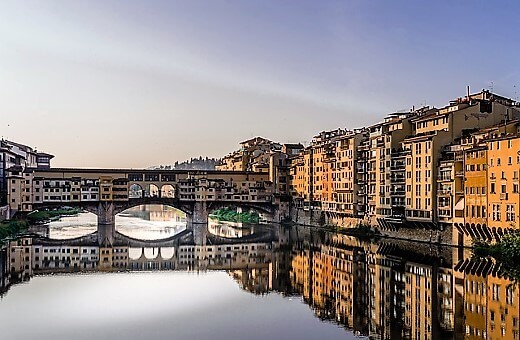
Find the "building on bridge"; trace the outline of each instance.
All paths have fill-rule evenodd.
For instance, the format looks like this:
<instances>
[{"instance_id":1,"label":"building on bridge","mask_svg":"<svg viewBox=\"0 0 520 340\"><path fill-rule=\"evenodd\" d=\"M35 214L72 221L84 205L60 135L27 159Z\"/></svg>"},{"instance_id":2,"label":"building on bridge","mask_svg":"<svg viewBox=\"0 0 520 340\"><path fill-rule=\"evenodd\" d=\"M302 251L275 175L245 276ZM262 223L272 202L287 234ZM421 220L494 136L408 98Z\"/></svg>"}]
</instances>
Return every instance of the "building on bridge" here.
<instances>
[{"instance_id":1,"label":"building on bridge","mask_svg":"<svg viewBox=\"0 0 520 340\"><path fill-rule=\"evenodd\" d=\"M235 171L192 171L170 170L131 170L111 169L11 168L8 176L10 209L15 213L28 213L35 210L63 206L77 207L95 213L98 217L98 229L101 242L105 242L104 238L108 237L108 243L111 245L115 229L115 215L129 208L144 204L160 204L172 206L186 213L188 224L207 224L209 212L227 206L233 206L248 209L254 209L264 214L267 220L279 220L288 215L288 202L281 203L281 194L275 189L269 173L258 173ZM280 206L287 211L282 212Z\"/></svg>"}]
</instances>

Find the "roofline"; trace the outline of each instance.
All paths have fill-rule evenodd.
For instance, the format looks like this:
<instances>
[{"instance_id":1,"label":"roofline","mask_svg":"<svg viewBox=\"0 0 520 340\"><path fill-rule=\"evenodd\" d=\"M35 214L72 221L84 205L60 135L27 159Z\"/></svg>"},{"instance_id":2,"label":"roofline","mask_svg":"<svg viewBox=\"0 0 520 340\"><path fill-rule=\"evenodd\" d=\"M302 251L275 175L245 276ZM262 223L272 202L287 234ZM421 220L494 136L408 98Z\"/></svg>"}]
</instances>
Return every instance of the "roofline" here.
<instances>
[{"instance_id":1,"label":"roofline","mask_svg":"<svg viewBox=\"0 0 520 340\"><path fill-rule=\"evenodd\" d=\"M225 170L226 171L216 170L170 170L160 169L156 170L148 169L135 169L131 168L129 169L91 168L54 168L26 168L24 172L30 172L32 171L42 173L57 173L61 172L66 173L152 173L157 174L161 173L180 174L188 174L199 175L210 174L233 175L249 175L266 174L257 172L247 171Z\"/></svg>"}]
</instances>

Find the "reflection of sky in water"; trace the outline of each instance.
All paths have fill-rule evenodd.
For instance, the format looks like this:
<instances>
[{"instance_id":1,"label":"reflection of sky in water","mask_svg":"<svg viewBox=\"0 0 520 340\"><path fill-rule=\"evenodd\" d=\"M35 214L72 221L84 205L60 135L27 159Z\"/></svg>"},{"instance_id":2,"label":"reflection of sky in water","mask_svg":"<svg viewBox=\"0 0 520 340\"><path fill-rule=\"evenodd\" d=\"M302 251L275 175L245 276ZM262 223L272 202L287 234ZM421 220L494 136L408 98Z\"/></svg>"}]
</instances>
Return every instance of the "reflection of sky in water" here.
<instances>
[{"instance_id":1,"label":"reflection of sky in water","mask_svg":"<svg viewBox=\"0 0 520 340\"><path fill-rule=\"evenodd\" d=\"M320 321L300 299L288 299L279 294L270 294L260 297L245 291L225 272L148 272L144 273L103 273L39 276L35 277L27 284L13 286L0 303L0 317L2 328L2 339L73 339L77 340L106 339L212 339L216 340L239 339L259 340L268 339L353 339L352 333L334 325Z\"/></svg>"},{"instance_id":2,"label":"reflection of sky in water","mask_svg":"<svg viewBox=\"0 0 520 340\"><path fill-rule=\"evenodd\" d=\"M143 239L157 239L166 238L174 235L185 229L186 223L183 213L178 212L172 208L159 206L150 206L145 208L137 207L126 211L120 215L116 215L116 230L121 233L134 238ZM79 237L95 232L97 229L97 216L90 213L81 213L76 216L69 216L63 217L58 221L53 221L48 224L49 230L49 238L64 239Z\"/></svg>"}]
</instances>

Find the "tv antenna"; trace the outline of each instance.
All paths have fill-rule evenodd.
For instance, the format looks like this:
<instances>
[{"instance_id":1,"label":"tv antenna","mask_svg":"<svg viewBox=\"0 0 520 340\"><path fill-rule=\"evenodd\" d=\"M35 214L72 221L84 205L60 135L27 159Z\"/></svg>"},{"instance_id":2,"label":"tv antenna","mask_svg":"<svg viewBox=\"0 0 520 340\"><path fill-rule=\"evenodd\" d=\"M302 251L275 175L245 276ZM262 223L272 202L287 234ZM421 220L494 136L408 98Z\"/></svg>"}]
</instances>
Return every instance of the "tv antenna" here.
<instances>
[{"instance_id":1,"label":"tv antenna","mask_svg":"<svg viewBox=\"0 0 520 340\"><path fill-rule=\"evenodd\" d=\"M494 93L494 83L492 80L490 83L489 89L491 93Z\"/></svg>"}]
</instances>

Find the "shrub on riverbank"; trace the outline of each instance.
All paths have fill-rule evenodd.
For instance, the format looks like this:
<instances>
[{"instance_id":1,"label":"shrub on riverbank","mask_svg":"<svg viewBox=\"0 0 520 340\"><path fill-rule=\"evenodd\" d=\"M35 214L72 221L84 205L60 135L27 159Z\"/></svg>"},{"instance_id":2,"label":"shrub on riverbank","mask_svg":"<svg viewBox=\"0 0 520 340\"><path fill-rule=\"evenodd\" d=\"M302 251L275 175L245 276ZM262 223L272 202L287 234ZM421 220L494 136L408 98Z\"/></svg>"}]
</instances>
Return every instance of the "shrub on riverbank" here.
<instances>
[{"instance_id":1,"label":"shrub on riverbank","mask_svg":"<svg viewBox=\"0 0 520 340\"><path fill-rule=\"evenodd\" d=\"M501 264L501 274L515 280L520 280L520 233L515 233L513 234L509 234L504 236L501 241L493 243L489 243L481 241L477 241L473 243L473 254L478 257L485 257L492 256L497 262Z\"/></svg>"},{"instance_id":2,"label":"shrub on riverbank","mask_svg":"<svg viewBox=\"0 0 520 340\"><path fill-rule=\"evenodd\" d=\"M2 241L9 237L15 236L16 235L28 229L29 224L25 221L21 220L8 220L10 221L6 221L0 222L0 241Z\"/></svg>"},{"instance_id":3,"label":"shrub on riverbank","mask_svg":"<svg viewBox=\"0 0 520 340\"><path fill-rule=\"evenodd\" d=\"M224 221L242 223L259 223L259 214L256 212L243 212L239 213L231 208L227 207L222 209L216 210L212 215L220 221Z\"/></svg>"}]
</instances>

